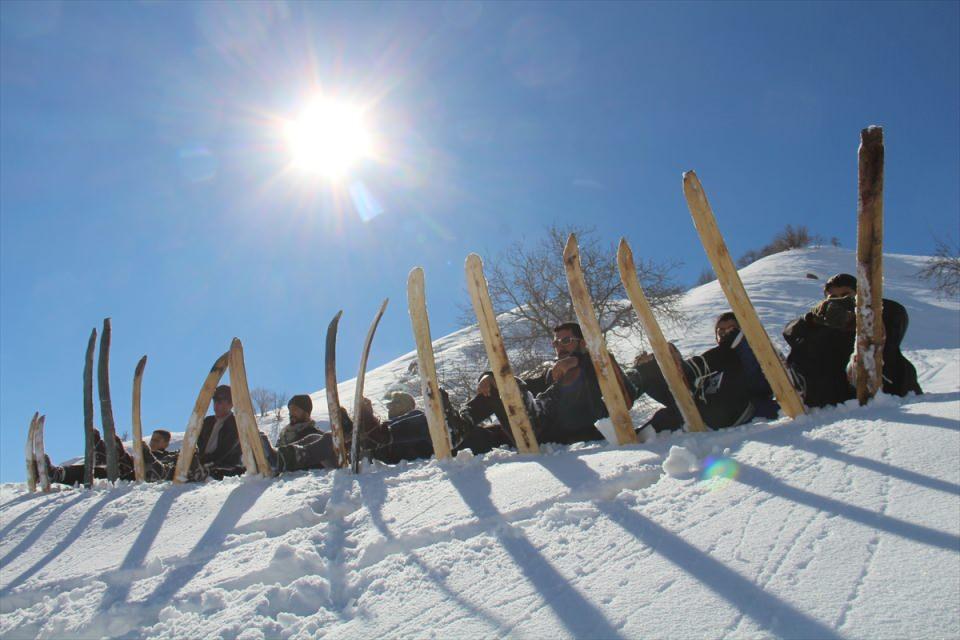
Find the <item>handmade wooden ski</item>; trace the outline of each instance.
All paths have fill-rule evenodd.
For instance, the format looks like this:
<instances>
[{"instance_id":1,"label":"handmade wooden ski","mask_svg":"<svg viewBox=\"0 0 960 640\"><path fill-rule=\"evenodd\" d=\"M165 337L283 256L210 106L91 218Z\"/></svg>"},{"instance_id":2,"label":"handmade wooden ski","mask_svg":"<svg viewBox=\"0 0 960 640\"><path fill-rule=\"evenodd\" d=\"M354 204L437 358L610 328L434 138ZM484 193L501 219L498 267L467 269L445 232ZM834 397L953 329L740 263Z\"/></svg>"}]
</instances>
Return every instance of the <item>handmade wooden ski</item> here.
<instances>
[{"instance_id":1,"label":"handmade wooden ski","mask_svg":"<svg viewBox=\"0 0 960 640\"><path fill-rule=\"evenodd\" d=\"M882 128L874 126L861 131L861 142L858 152L858 231L857 254L856 337L856 390L859 404L864 406L882 387L883 351L885 340L885 329L883 321L883 198L884 176L884 148Z\"/></svg>"},{"instance_id":2,"label":"handmade wooden ski","mask_svg":"<svg viewBox=\"0 0 960 640\"><path fill-rule=\"evenodd\" d=\"M388 303L389 299L385 299L381 305L368 331L362 352L358 374L356 380L354 404L353 429L351 447L351 465L353 473L359 473L360 467L360 458L363 453L360 448L359 443L362 437L362 411L363 391L367 362L374 335Z\"/></svg>"},{"instance_id":3,"label":"handmade wooden ski","mask_svg":"<svg viewBox=\"0 0 960 640\"><path fill-rule=\"evenodd\" d=\"M689 431L702 432L708 430L696 405L691 392L684 380L682 369L678 366L639 281L632 250L625 239L621 238L617 254L618 265L623 285L653 350L654 356Z\"/></svg>"},{"instance_id":4,"label":"handmade wooden ski","mask_svg":"<svg viewBox=\"0 0 960 640\"><path fill-rule=\"evenodd\" d=\"M109 378L109 359L111 340L111 318L105 318L103 322L103 330L101 335L98 368L98 386L101 410L101 417L106 455L107 473L107 479L111 482L115 482L118 478L118 454L115 437L115 427L112 409Z\"/></svg>"},{"instance_id":5,"label":"handmade wooden ski","mask_svg":"<svg viewBox=\"0 0 960 640\"><path fill-rule=\"evenodd\" d=\"M594 367L605 404L615 431L618 445L637 443L637 436L634 430L628 407L629 399L626 395L617 374L613 360L608 351L605 341L582 270L577 240L574 234L570 234L563 252L563 258L568 285L574 308Z\"/></svg>"},{"instance_id":6,"label":"handmade wooden ski","mask_svg":"<svg viewBox=\"0 0 960 640\"><path fill-rule=\"evenodd\" d=\"M746 292L717 224L713 213L699 180L693 170L683 173L683 187L687 203L702 243L728 301L736 316L739 326L758 361L764 374L785 414L793 418L805 414L805 408L798 392L791 384L783 362L777 354Z\"/></svg>"},{"instance_id":7,"label":"handmade wooden ski","mask_svg":"<svg viewBox=\"0 0 960 640\"><path fill-rule=\"evenodd\" d=\"M28 430L25 447L26 475L28 492L36 492L38 473L34 451L34 440L36 428L39 417L39 412L36 412L32 418L29 425Z\"/></svg>"},{"instance_id":8,"label":"handmade wooden ski","mask_svg":"<svg viewBox=\"0 0 960 640\"><path fill-rule=\"evenodd\" d=\"M329 420L331 427L331 435L333 439L333 445L339 468L347 467L349 461L341 416L341 407L339 398L336 365L336 345L338 324L343 312L339 310L329 324L326 336L325 359L325 387Z\"/></svg>"},{"instance_id":9,"label":"handmade wooden ski","mask_svg":"<svg viewBox=\"0 0 960 640\"><path fill-rule=\"evenodd\" d=\"M93 327L88 343L83 374L83 409L85 448L84 459L84 484L86 488L91 488L93 483L93 470L95 459L94 409L93 394L93 371L94 351L96 346L97 330Z\"/></svg>"},{"instance_id":10,"label":"handmade wooden ski","mask_svg":"<svg viewBox=\"0 0 960 640\"><path fill-rule=\"evenodd\" d=\"M45 415L41 415L37 421L34 429L33 438L33 454L36 461L37 473L37 480L43 492L49 492L51 488L50 484L49 471L46 463L46 459L44 443L44 437Z\"/></svg>"},{"instance_id":11,"label":"handmade wooden ski","mask_svg":"<svg viewBox=\"0 0 960 640\"><path fill-rule=\"evenodd\" d=\"M132 455L134 463L134 478L136 482L145 482L145 469L143 457L143 442L141 416L141 391L142 379L148 356L144 355L137 364L134 375L132 397L132 412L133 448Z\"/></svg>"},{"instance_id":12,"label":"handmade wooden ski","mask_svg":"<svg viewBox=\"0 0 960 640\"><path fill-rule=\"evenodd\" d=\"M417 267L410 271L408 278L408 307L417 348L418 360L418 368L429 431L435 454L438 459L451 458L451 448L450 437L445 420L437 375L425 297L424 269Z\"/></svg>"},{"instance_id":13,"label":"handmade wooden ski","mask_svg":"<svg viewBox=\"0 0 960 640\"><path fill-rule=\"evenodd\" d=\"M246 376L242 343L238 338L233 338L229 354L229 363L231 386L231 392L235 417L241 446L243 463L248 474L259 474L265 476L273 476L262 445Z\"/></svg>"},{"instance_id":14,"label":"handmade wooden ski","mask_svg":"<svg viewBox=\"0 0 960 640\"><path fill-rule=\"evenodd\" d=\"M490 298L481 258L476 254L471 254L466 258L465 267L468 289L490 364L501 400L507 415L510 429L520 453L539 453L539 447L518 386L512 371Z\"/></svg>"},{"instance_id":15,"label":"handmade wooden ski","mask_svg":"<svg viewBox=\"0 0 960 640\"><path fill-rule=\"evenodd\" d=\"M201 427L215 390L228 366L229 352L222 355L216 360L202 385L185 430L173 478L173 482L177 484L186 482L188 478L188 473L193 459Z\"/></svg>"}]
</instances>

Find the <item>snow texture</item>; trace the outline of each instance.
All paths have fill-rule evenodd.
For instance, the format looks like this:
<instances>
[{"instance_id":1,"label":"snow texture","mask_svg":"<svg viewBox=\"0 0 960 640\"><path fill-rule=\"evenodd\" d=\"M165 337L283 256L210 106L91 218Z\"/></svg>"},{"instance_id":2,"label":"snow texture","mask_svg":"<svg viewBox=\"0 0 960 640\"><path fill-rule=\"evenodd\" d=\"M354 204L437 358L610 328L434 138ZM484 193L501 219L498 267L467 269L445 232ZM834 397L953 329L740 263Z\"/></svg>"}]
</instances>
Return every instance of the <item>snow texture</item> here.
<instances>
[{"instance_id":1,"label":"snow texture","mask_svg":"<svg viewBox=\"0 0 960 640\"><path fill-rule=\"evenodd\" d=\"M960 633L960 316L957 302L941 300L914 276L926 258L886 255L887 296L905 304L912 317L905 351L919 369L926 395L901 399L881 395L865 408L850 404L806 415L701 434L660 435L652 444L617 447L604 443L549 448L539 457L503 451L389 466L373 463L358 477L342 471L293 473L273 480L242 478L186 486L97 482L93 490L67 489L29 495L22 484L0 485L0 635L4 638L99 637L217 638L396 637L724 638L729 637L844 638L957 637ZM767 329L778 330L818 299L821 283L804 277L851 270L852 252L827 248L787 252L761 260L740 273ZM712 283L689 292L684 302L693 323L665 329L685 354L702 350L712 343L712 318L725 307L718 284ZM370 397L381 397L415 354L411 353L367 374ZM447 360L475 339L475 327L436 341ZM626 339L610 346L624 358L635 347ZM321 419L323 391L313 395ZM352 397L349 382L340 396Z\"/></svg>"}]
</instances>

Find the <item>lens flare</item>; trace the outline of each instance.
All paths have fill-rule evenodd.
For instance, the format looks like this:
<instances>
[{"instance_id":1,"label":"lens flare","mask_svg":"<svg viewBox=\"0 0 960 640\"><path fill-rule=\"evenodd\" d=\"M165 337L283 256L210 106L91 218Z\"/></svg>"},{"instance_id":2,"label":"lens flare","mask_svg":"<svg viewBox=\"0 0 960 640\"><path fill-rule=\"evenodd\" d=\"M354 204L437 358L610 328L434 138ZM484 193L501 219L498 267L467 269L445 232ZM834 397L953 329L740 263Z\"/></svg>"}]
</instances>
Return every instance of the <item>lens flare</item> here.
<instances>
[{"instance_id":1,"label":"lens flare","mask_svg":"<svg viewBox=\"0 0 960 640\"><path fill-rule=\"evenodd\" d=\"M737 462L731 458L710 456L704 460L704 466L701 478L703 482L709 483L711 490L722 489L738 477L740 469Z\"/></svg>"}]
</instances>

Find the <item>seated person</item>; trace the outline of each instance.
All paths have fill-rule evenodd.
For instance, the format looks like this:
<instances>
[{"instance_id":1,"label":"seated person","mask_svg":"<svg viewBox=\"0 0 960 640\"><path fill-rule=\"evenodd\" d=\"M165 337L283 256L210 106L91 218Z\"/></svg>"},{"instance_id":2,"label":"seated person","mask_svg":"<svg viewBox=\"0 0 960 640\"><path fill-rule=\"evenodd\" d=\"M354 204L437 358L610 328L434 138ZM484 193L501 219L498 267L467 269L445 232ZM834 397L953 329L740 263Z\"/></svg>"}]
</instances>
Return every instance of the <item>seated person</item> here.
<instances>
[{"instance_id":1,"label":"seated person","mask_svg":"<svg viewBox=\"0 0 960 640\"><path fill-rule=\"evenodd\" d=\"M231 388L227 385L219 385L213 394L213 405L214 415L206 417L203 422L197 440L193 463L194 467L201 467L196 474L191 468L190 476L191 480L203 480L207 475L219 479L229 476L242 475L246 470L242 460L242 451L235 417L232 411L233 407Z\"/></svg>"},{"instance_id":2,"label":"seated person","mask_svg":"<svg viewBox=\"0 0 960 640\"><path fill-rule=\"evenodd\" d=\"M288 403L289 422L281 431L277 440L277 446L282 446L294 443L309 435L322 434L311 417L313 408L311 396L304 394L293 396Z\"/></svg>"},{"instance_id":3,"label":"seated person","mask_svg":"<svg viewBox=\"0 0 960 640\"><path fill-rule=\"evenodd\" d=\"M54 483L73 485L84 482L84 463L62 466L52 465L48 455L46 460L50 481ZM94 441L93 478L107 478L106 445L98 429L93 429ZM117 448L118 466L118 478L124 480L133 480L133 458L125 449L122 442L118 436L114 435L114 441Z\"/></svg>"},{"instance_id":4,"label":"seated person","mask_svg":"<svg viewBox=\"0 0 960 640\"><path fill-rule=\"evenodd\" d=\"M171 434L169 431L162 429L156 429L152 432L149 444L149 450L155 454L160 453L168 453L167 450L171 440Z\"/></svg>"},{"instance_id":5,"label":"seated person","mask_svg":"<svg viewBox=\"0 0 960 640\"><path fill-rule=\"evenodd\" d=\"M715 338L718 345L699 355L682 360L674 344L670 344L675 359L680 365L697 407L706 425L714 429L740 425L756 417L775 418L779 408L757 360L740 330L738 322L733 312L724 312L715 321ZM635 361L635 366L624 373L639 395L645 394L664 405L643 427L649 426L658 432L680 429L684 420L656 361L651 354L641 354Z\"/></svg>"},{"instance_id":6,"label":"seated person","mask_svg":"<svg viewBox=\"0 0 960 640\"><path fill-rule=\"evenodd\" d=\"M856 390L848 378L848 367L855 350L856 320L856 278L849 274L837 274L829 279L824 288L825 298L804 315L788 324L783 334L791 349L787 362L807 406L818 407L842 403L856 397ZM905 308L895 301L883 299L883 319L886 336L883 352L883 392L903 396L910 392L921 393L915 368L902 354L900 347L908 326L909 319Z\"/></svg>"},{"instance_id":7,"label":"seated person","mask_svg":"<svg viewBox=\"0 0 960 640\"><path fill-rule=\"evenodd\" d=\"M603 439L603 435L595 427L596 421L608 416L594 368L586 350L582 332L578 324L569 321L554 328L553 345L557 358L537 371L517 379L538 442L553 442L562 444ZM476 395L458 411L447 405L447 418L456 440L453 444L457 450L469 449L476 453L483 453L502 445L516 446L507 419L492 373L486 371L479 379ZM499 422L491 426L481 426L482 422L494 415ZM627 402L633 403L632 391L628 387ZM617 374L623 380L619 366L614 363Z\"/></svg>"}]
</instances>

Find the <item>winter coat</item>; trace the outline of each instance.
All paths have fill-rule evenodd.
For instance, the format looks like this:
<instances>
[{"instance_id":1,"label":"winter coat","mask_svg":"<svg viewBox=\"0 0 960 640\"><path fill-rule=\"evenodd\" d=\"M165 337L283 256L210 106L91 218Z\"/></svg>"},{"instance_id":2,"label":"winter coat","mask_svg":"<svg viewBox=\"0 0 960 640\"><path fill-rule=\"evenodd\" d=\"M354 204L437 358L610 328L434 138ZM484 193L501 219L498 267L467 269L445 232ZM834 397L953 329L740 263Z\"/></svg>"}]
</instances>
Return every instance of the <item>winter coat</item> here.
<instances>
[{"instance_id":1,"label":"winter coat","mask_svg":"<svg viewBox=\"0 0 960 640\"><path fill-rule=\"evenodd\" d=\"M215 450L209 454L205 453L207 444L211 437L216 420L216 416L207 416L203 421L197 441L196 454L204 466L213 467L221 469L243 468L242 453L235 417L232 413L225 420L220 430Z\"/></svg>"},{"instance_id":2,"label":"winter coat","mask_svg":"<svg viewBox=\"0 0 960 640\"><path fill-rule=\"evenodd\" d=\"M534 395L534 400L528 409L532 414L534 431L538 442L553 442L563 444L602 439L602 435L595 427L596 421L609 416L601 391L595 369L588 353L576 353L580 373L575 380L568 384L552 381L549 368L539 376L522 380L522 389ZM628 405L637 397L635 391L628 384L624 389ZM613 360L613 366L619 369L619 365Z\"/></svg>"},{"instance_id":3,"label":"winter coat","mask_svg":"<svg viewBox=\"0 0 960 640\"><path fill-rule=\"evenodd\" d=\"M856 397L856 391L847 378L846 368L855 348L856 320L854 295L841 298L829 298L817 304L802 317L788 324L783 334L791 350L786 362L800 377L804 401L808 406L817 407L841 403ZM913 365L904 357L900 349L909 321L906 309L895 301L883 299L883 319L886 337L883 353L883 392L902 396L910 392L922 393Z\"/></svg>"},{"instance_id":4,"label":"winter coat","mask_svg":"<svg viewBox=\"0 0 960 640\"><path fill-rule=\"evenodd\" d=\"M283 446L291 444L309 435L322 433L316 426L315 420L308 420L308 421L297 423L290 423L284 427L278 437L277 446Z\"/></svg>"}]
</instances>

